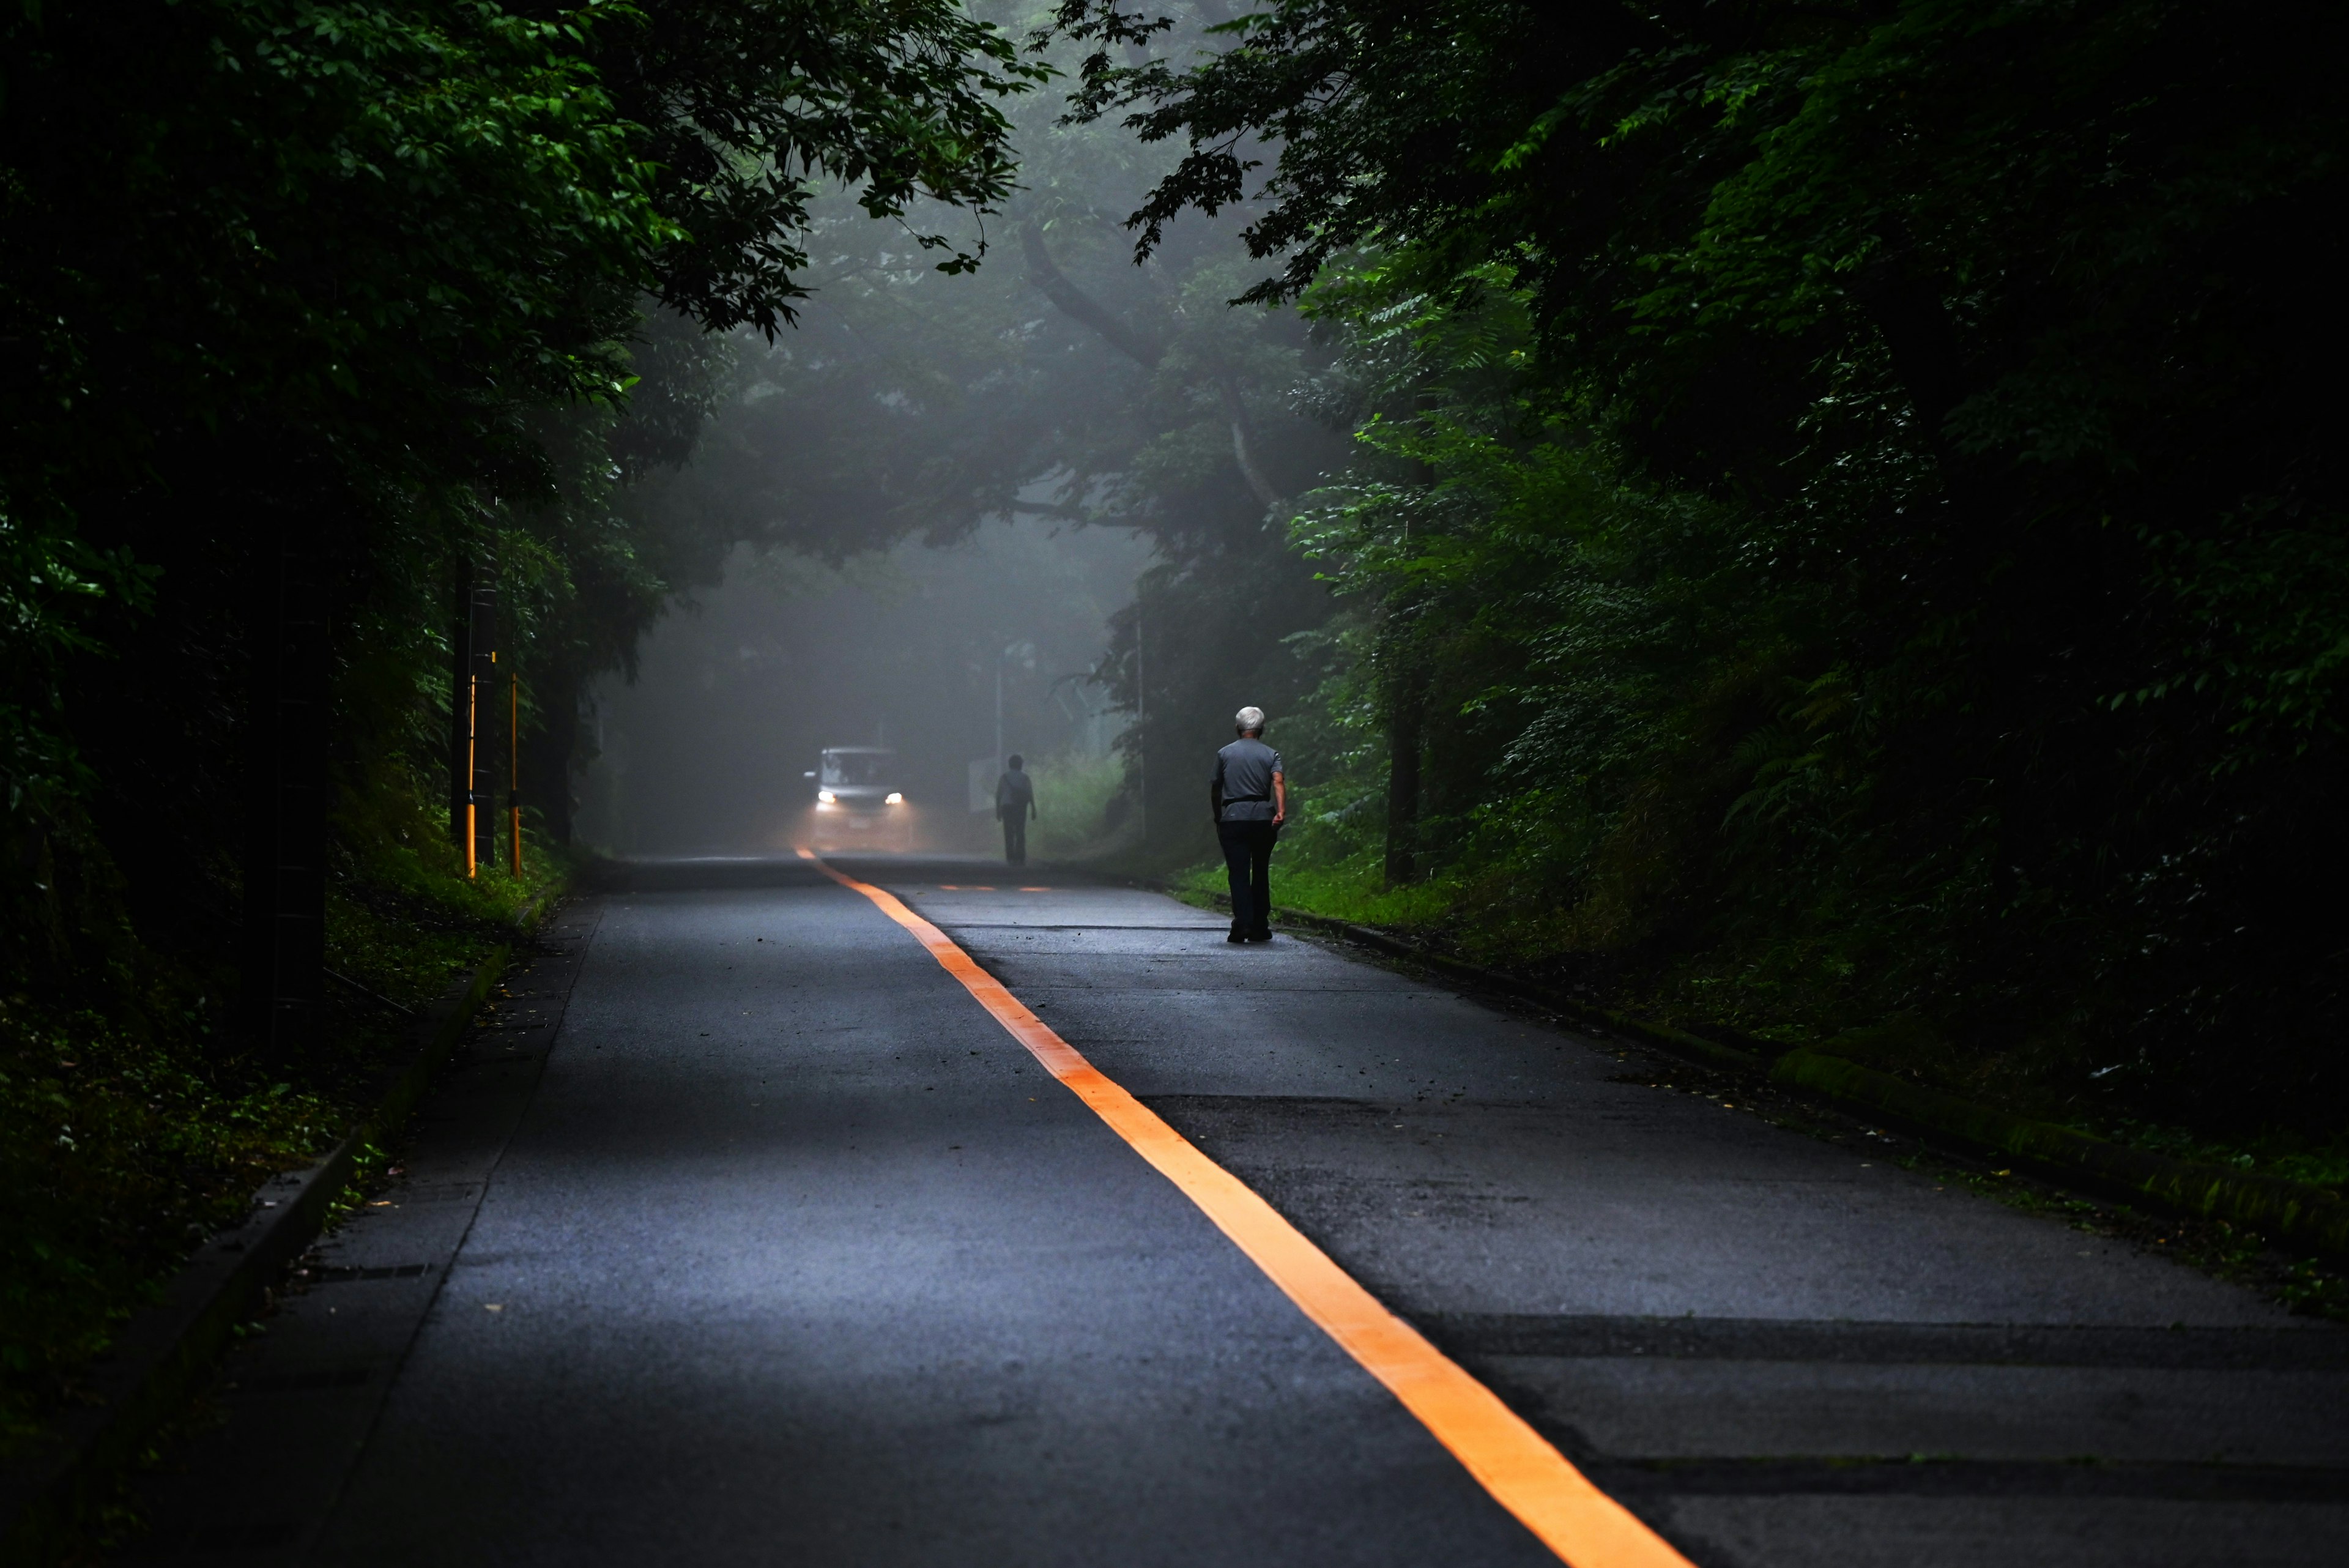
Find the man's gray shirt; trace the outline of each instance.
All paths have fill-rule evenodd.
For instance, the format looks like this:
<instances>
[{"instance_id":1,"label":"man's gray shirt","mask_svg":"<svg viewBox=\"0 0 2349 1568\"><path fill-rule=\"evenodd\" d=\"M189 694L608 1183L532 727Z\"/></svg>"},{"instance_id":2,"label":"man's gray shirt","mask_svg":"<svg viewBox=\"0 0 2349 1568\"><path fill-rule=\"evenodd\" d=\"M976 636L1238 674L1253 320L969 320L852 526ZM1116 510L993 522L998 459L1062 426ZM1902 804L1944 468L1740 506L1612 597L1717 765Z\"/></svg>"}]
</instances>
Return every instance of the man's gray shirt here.
<instances>
[{"instance_id":1,"label":"man's gray shirt","mask_svg":"<svg viewBox=\"0 0 2349 1568\"><path fill-rule=\"evenodd\" d=\"M1226 822L1270 821L1276 814L1271 798L1273 774L1285 772L1280 754L1258 739L1243 736L1219 750L1211 784L1218 791L1223 804L1219 819Z\"/></svg>"}]
</instances>

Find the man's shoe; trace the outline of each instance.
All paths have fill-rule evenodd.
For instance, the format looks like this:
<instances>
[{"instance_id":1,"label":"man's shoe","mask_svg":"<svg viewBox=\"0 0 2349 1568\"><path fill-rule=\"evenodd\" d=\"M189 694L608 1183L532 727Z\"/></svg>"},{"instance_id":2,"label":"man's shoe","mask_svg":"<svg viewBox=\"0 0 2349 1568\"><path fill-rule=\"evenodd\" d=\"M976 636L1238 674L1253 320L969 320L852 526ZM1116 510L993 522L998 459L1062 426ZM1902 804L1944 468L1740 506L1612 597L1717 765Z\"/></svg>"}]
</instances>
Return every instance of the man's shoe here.
<instances>
[{"instance_id":1,"label":"man's shoe","mask_svg":"<svg viewBox=\"0 0 2349 1568\"><path fill-rule=\"evenodd\" d=\"M1262 942L1268 942L1273 940L1273 932L1268 928L1249 933L1248 940Z\"/></svg>"},{"instance_id":2,"label":"man's shoe","mask_svg":"<svg viewBox=\"0 0 2349 1568\"><path fill-rule=\"evenodd\" d=\"M1245 943L1248 939L1239 931L1233 931L1226 936L1227 943L1236 945Z\"/></svg>"}]
</instances>

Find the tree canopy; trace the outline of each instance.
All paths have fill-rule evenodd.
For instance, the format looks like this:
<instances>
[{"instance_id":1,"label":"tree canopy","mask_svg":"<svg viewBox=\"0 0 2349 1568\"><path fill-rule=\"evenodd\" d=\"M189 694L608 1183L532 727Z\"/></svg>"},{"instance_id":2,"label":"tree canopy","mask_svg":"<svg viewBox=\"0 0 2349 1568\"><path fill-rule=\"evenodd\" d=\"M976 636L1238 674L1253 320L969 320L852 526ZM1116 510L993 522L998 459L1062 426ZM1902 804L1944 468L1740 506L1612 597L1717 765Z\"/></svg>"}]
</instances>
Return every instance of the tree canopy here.
<instances>
[{"instance_id":1,"label":"tree canopy","mask_svg":"<svg viewBox=\"0 0 2349 1568\"><path fill-rule=\"evenodd\" d=\"M1133 714L1131 784L1181 777L1239 700L1271 708L1300 806L1282 859L1292 892L1656 1015L1767 1044L1818 1044L2074 1119L2147 1116L2339 1132L2344 1069L2330 1030L2344 986L2349 554L2338 418L2344 12L2310 0L1826 0L1544 5L1526 0L124 0L26 5L0 26L0 1051L54 1062L77 1031L132 1064L89 1092L145 1129L167 1078L198 1104L254 1106L304 1073L226 1004L289 836L348 919L463 873L455 819L482 795L458 725L492 595L536 834L563 838L586 686L744 544L844 557L1018 514L1144 534L1157 552L1097 671ZM171 1244L127 1199L101 1226L61 1197L0 1241L61 1344L94 1345L73 1268L151 1269ZM35 1075L0 1070L1 1151L63 1193L78 1157ZM1139 855L1162 871L1205 849L1206 819L1154 808ZM146 1193L184 1184L177 1127L122 1139Z\"/></svg>"},{"instance_id":2,"label":"tree canopy","mask_svg":"<svg viewBox=\"0 0 2349 1568\"><path fill-rule=\"evenodd\" d=\"M440 815L450 792L479 804L482 745L466 745L472 778L452 779L450 731L512 705L539 842L564 836L582 683L617 665L680 589L715 574L730 540L637 503L644 481L687 458L740 337L783 330L806 290L803 238L818 195L841 190L934 268L968 273L984 247L941 235L930 217L987 213L1014 188L1006 104L1043 79L1012 37L947 0L501 4L496 0L113 0L67 7L27 3L0 17L0 336L13 371L0 389L0 778L9 853L0 864L1 1434L16 1436L196 1224L242 1204L254 1168L300 1157L398 1043L331 998L439 985L438 957L498 899L472 883ZM494 597L497 635L460 606ZM367 974L329 994L329 961ZM480 670L521 679L484 695Z\"/></svg>"},{"instance_id":3,"label":"tree canopy","mask_svg":"<svg viewBox=\"0 0 2349 1568\"><path fill-rule=\"evenodd\" d=\"M817 191L845 186L873 218L992 206L1013 182L1003 102L1040 79L1010 38L946 0L660 5L323 5L294 0L23 8L0 26L0 317L20 369L0 393L0 519L10 554L6 709L11 794L26 801L90 784L100 805L150 764L233 775L243 581L287 531L333 560L338 626L388 631L429 668L456 557L500 545L536 587L537 612L516 618L576 668L548 671L551 698L626 651L682 573L712 566L716 547L663 536L622 504L612 483L685 455L706 399L700 332L778 330L803 292L801 234ZM102 648L156 671L157 712L71 713L67 695ZM974 265L978 251L908 227L906 243L953 272Z\"/></svg>"},{"instance_id":4,"label":"tree canopy","mask_svg":"<svg viewBox=\"0 0 2349 1568\"><path fill-rule=\"evenodd\" d=\"M1384 731L1421 700L1453 731L1427 802L1436 862L1516 909L1537 884L1570 916L1521 935L1527 950L1640 959L1660 998L1755 1030L1810 1038L1898 1015L1982 1045L2036 1038L2181 1094L2337 1082L2318 1028L2342 982L2340 923L2306 918L2344 868L2340 660L2349 642L2340 449L2327 383L2343 338L2332 212L2343 195L2343 105L2323 77L2344 25L2336 8L2287 3L2230 9L2160 0L1647 6L1278 0L1215 27L1207 52L1167 49L1154 8L1069 0L1056 24L1092 47L1075 110L1180 154L1127 221L1143 255L1181 211L1238 208L1260 270L1240 298L1301 301L1347 348L1319 403L1358 431L1364 453L1299 535L1350 576L1367 629L1354 713ZM2248 1058L2233 1044L2254 1027L2280 1041Z\"/></svg>"}]
</instances>

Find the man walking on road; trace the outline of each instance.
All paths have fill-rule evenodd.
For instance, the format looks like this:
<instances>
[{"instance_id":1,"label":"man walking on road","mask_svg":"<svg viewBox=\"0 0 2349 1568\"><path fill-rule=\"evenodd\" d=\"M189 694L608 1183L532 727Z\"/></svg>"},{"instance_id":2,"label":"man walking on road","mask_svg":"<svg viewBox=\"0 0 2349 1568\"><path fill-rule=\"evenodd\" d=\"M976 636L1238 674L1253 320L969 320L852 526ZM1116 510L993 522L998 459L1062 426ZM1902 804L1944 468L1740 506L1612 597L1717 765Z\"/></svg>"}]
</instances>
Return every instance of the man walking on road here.
<instances>
[{"instance_id":1,"label":"man walking on road","mask_svg":"<svg viewBox=\"0 0 2349 1568\"><path fill-rule=\"evenodd\" d=\"M1227 868L1233 915L1228 942L1270 941L1268 864L1278 834L1286 817L1285 778L1281 756L1260 739L1267 721L1261 709L1248 705L1235 715L1239 738L1219 750L1211 784L1211 802Z\"/></svg>"},{"instance_id":2,"label":"man walking on road","mask_svg":"<svg viewBox=\"0 0 2349 1568\"><path fill-rule=\"evenodd\" d=\"M1038 815L1032 779L1023 772L1023 757L1015 753L1008 758L1008 771L999 776L996 793L996 812L1003 826L1007 865L1024 866L1026 858L1025 835L1030 816Z\"/></svg>"}]
</instances>

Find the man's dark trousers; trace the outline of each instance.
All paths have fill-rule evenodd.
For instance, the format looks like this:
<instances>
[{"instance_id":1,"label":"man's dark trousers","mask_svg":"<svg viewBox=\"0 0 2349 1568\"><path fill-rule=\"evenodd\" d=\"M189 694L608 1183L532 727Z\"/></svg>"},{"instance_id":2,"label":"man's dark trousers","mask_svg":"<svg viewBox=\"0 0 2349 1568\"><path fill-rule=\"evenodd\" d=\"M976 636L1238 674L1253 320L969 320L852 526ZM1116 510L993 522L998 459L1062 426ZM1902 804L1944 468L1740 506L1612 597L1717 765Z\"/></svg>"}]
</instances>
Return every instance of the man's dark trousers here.
<instances>
[{"instance_id":1,"label":"man's dark trousers","mask_svg":"<svg viewBox=\"0 0 2349 1568\"><path fill-rule=\"evenodd\" d=\"M1233 931L1243 936L1268 938L1270 901L1268 867L1278 834L1274 824L1268 820L1219 822L1217 834L1226 862L1233 912Z\"/></svg>"},{"instance_id":2,"label":"man's dark trousers","mask_svg":"<svg viewBox=\"0 0 2349 1568\"><path fill-rule=\"evenodd\" d=\"M1022 815L1003 816L1003 825L1006 861L1010 866L1024 866L1026 857L1025 840L1027 820L1023 811Z\"/></svg>"}]
</instances>

